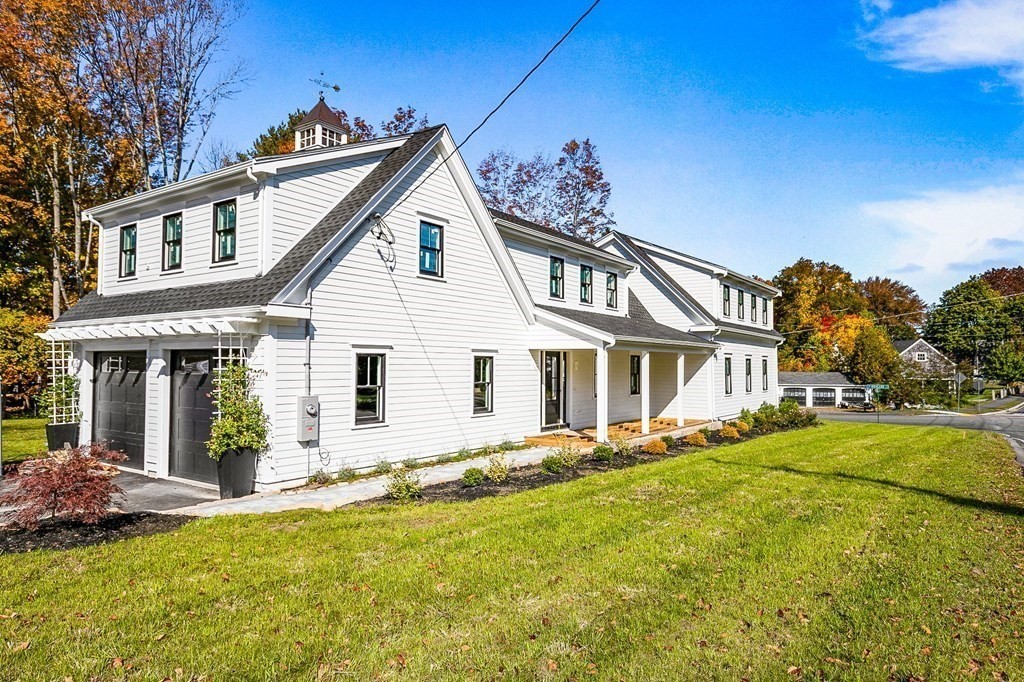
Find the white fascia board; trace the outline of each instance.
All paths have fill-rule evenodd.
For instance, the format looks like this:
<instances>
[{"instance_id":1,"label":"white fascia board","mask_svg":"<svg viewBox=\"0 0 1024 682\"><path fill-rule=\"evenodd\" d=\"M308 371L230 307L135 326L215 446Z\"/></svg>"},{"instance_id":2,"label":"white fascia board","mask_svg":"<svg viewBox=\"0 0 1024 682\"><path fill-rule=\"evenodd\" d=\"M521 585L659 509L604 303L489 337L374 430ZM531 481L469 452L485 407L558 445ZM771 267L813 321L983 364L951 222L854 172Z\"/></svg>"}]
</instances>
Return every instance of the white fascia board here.
<instances>
[{"instance_id":1,"label":"white fascia board","mask_svg":"<svg viewBox=\"0 0 1024 682\"><path fill-rule=\"evenodd\" d=\"M705 343L690 341L679 341L660 339L653 339L642 337L631 337L621 336L616 338L619 346L633 345L637 346L660 347L674 347L699 349L706 352L711 352L721 347L721 344L709 341Z\"/></svg>"},{"instance_id":2,"label":"white fascia board","mask_svg":"<svg viewBox=\"0 0 1024 682\"><path fill-rule=\"evenodd\" d=\"M756 287L763 291L771 292L773 298L782 294L777 288L750 277L734 271L724 266L713 263L658 245L633 237L643 248L667 258L678 260L690 266L721 278L730 278L746 285Z\"/></svg>"},{"instance_id":3,"label":"white fascia board","mask_svg":"<svg viewBox=\"0 0 1024 682\"><path fill-rule=\"evenodd\" d=\"M343 145L321 149L319 153L290 155L280 155L256 160L253 168L256 173L278 174L343 160L356 160L363 157L380 155L402 146L410 135L395 137L361 143Z\"/></svg>"},{"instance_id":4,"label":"white fascia board","mask_svg":"<svg viewBox=\"0 0 1024 682\"><path fill-rule=\"evenodd\" d=\"M594 339L609 345L615 344L615 337L598 329L582 324L548 311L540 309L534 311L537 320L543 324L561 331L565 330L586 340Z\"/></svg>"},{"instance_id":5,"label":"white fascia board","mask_svg":"<svg viewBox=\"0 0 1024 682\"><path fill-rule=\"evenodd\" d=\"M305 288L311 278L323 265L347 240L356 230L376 209L379 203L393 191L411 170L417 165L432 151L447 129L443 127L434 133L430 141L411 158L400 171L396 174L361 207L347 224L339 230L293 278L270 303L287 303L296 293L301 291L305 300Z\"/></svg>"},{"instance_id":6,"label":"white fascia board","mask_svg":"<svg viewBox=\"0 0 1024 682\"><path fill-rule=\"evenodd\" d=\"M170 321L182 321L190 319L226 319L249 322L256 321L258 315L262 314L262 309L258 307L242 307L240 308L184 311L179 313L168 313L152 315L128 316L115 318L93 319L62 323L59 318L51 324L50 329L68 329L107 325L115 325L127 323L162 323Z\"/></svg>"},{"instance_id":7,"label":"white fascia board","mask_svg":"<svg viewBox=\"0 0 1024 682\"><path fill-rule=\"evenodd\" d=\"M299 305L280 303L271 303L263 308L266 317L284 319L303 320L307 320L311 319L311 311L312 307L309 305Z\"/></svg>"},{"instance_id":8,"label":"white fascia board","mask_svg":"<svg viewBox=\"0 0 1024 682\"><path fill-rule=\"evenodd\" d=\"M537 232L497 217L492 219L502 234L509 234L509 239L525 241L546 246L553 244L566 251L580 256L583 261L594 260L613 265L619 269L631 272L637 268L636 264L629 260L608 252L603 251L599 248L585 248L571 241Z\"/></svg>"}]
</instances>

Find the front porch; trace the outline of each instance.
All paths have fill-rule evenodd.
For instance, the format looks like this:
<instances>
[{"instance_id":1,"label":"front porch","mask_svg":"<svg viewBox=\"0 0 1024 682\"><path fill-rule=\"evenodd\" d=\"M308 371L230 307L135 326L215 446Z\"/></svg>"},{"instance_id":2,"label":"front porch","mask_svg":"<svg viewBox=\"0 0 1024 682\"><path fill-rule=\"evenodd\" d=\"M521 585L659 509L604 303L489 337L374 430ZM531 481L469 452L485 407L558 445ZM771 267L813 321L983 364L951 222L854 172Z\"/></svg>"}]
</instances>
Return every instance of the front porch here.
<instances>
[{"instance_id":1,"label":"front porch","mask_svg":"<svg viewBox=\"0 0 1024 682\"><path fill-rule=\"evenodd\" d=\"M631 440L653 435L663 435L683 430L691 430L711 425L712 422L701 419L684 419L681 425L676 419L658 418L651 418L649 432L644 433L642 420L633 420L610 424L608 428L608 439L626 438ZM528 446L557 447L567 440L588 447L598 443L596 426L576 430L567 428L526 437L525 442Z\"/></svg>"}]
</instances>

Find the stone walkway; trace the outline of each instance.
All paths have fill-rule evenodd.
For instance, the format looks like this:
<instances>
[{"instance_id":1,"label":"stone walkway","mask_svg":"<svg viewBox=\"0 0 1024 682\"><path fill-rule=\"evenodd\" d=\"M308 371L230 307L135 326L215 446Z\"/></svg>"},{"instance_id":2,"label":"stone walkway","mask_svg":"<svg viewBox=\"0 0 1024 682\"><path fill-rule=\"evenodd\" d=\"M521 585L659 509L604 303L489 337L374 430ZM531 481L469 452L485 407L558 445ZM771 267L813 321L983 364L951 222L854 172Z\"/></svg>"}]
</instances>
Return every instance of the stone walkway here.
<instances>
[{"instance_id":1,"label":"stone walkway","mask_svg":"<svg viewBox=\"0 0 1024 682\"><path fill-rule=\"evenodd\" d=\"M376 476L349 483L338 483L311 490L300 490L260 493L242 498L227 500L218 500L172 510L169 512L204 517L231 514L259 514L301 509L317 509L326 511L357 502L381 497L386 494L387 476ZM429 485L462 479L463 472L472 467L485 468L488 461L488 457L479 457L463 461L426 467L417 470L423 485ZM504 453L511 468L517 468L537 464L550 453L550 447L539 447Z\"/></svg>"}]
</instances>

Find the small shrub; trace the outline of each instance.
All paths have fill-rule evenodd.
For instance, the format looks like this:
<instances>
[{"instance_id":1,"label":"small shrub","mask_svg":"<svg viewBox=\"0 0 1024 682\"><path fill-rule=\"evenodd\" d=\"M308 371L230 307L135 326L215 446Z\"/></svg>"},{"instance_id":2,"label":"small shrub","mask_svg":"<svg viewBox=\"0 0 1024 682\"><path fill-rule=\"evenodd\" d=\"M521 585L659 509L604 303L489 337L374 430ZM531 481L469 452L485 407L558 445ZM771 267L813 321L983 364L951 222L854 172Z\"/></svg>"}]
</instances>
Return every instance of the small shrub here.
<instances>
[{"instance_id":1,"label":"small shrub","mask_svg":"<svg viewBox=\"0 0 1024 682\"><path fill-rule=\"evenodd\" d=\"M554 453L566 468L574 468L580 464L582 460L582 453L578 444L574 441L567 439L562 439L560 445L555 449Z\"/></svg>"},{"instance_id":2,"label":"small shrub","mask_svg":"<svg viewBox=\"0 0 1024 682\"><path fill-rule=\"evenodd\" d=\"M420 465L419 461L415 458L408 458L402 461L402 466L407 469L411 469L418 468Z\"/></svg>"},{"instance_id":3,"label":"small shrub","mask_svg":"<svg viewBox=\"0 0 1024 682\"><path fill-rule=\"evenodd\" d=\"M460 461L472 458L474 455L473 451L468 448L464 447L458 451L453 461Z\"/></svg>"},{"instance_id":4,"label":"small shrub","mask_svg":"<svg viewBox=\"0 0 1024 682\"><path fill-rule=\"evenodd\" d=\"M472 467L465 470L462 476L462 482L465 487L473 487L481 485L485 478L485 474L484 470L478 467Z\"/></svg>"},{"instance_id":5,"label":"small shrub","mask_svg":"<svg viewBox=\"0 0 1024 682\"><path fill-rule=\"evenodd\" d=\"M495 483L502 483L508 478L510 468L503 453L497 453L490 456L487 466L484 471L484 474L487 479Z\"/></svg>"},{"instance_id":6,"label":"small shrub","mask_svg":"<svg viewBox=\"0 0 1024 682\"><path fill-rule=\"evenodd\" d=\"M541 463L541 467L543 471L554 474L560 473L564 467L561 457L554 455L549 455L544 457Z\"/></svg>"},{"instance_id":7,"label":"small shrub","mask_svg":"<svg viewBox=\"0 0 1024 682\"><path fill-rule=\"evenodd\" d=\"M124 491L112 481L119 471L109 463L125 461L127 457L122 452L109 449L104 444L93 444L55 452L44 458L23 463L11 489L0 496L0 506L9 506L15 508L5 516L13 525L31 530L37 529L44 517L66 517L83 524L96 524L104 518L115 496L124 497Z\"/></svg>"},{"instance_id":8,"label":"small shrub","mask_svg":"<svg viewBox=\"0 0 1024 682\"><path fill-rule=\"evenodd\" d=\"M436 456L434 460L435 464L443 464L452 462L456 460L456 455L449 453L443 453L443 454Z\"/></svg>"},{"instance_id":9,"label":"small shrub","mask_svg":"<svg viewBox=\"0 0 1024 682\"><path fill-rule=\"evenodd\" d=\"M334 478L338 481L344 482L354 480L358 475L356 471L352 467L344 466L337 471Z\"/></svg>"},{"instance_id":10,"label":"small shrub","mask_svg":"<svg viewBox=\"0 0 1024 682\"><path fill-rule=\"evenodd\" d=\"M695 447L705 447L709 444L703 430L692 433L684 437L683 440L687 445Z\"/></svg>"},{"instance_id":11,"label":"small shrub","mask_svg":"<svg viewBox=\"0 0 1024 682\"><path fill-rule=\"evenodd\" d=\"M517 449L517 445L509 439L505 439L499 444L498 449L503 452L513 451Z\"/></svg>"},{"instance_id":12,"label":"small shrub","mask_svg":"<svg viewBox=\"0 0 1024 682\"><path fill-rule=\"evenodd\" d=\"M676 437L669 435L664 435L660 437L661 442L665 444L666 448L672 448L676 443Z\"/></svg>"},{"instance_id":13,"label":"small shrub","mask_svg":"<svg viewBox=\"0 0 1024 682\"><path fill-rule=\"evenodd\" d=\"M745 423L749 427L754 427L754 419L753 415L749 409L743 408L737 421Z\"/></svg>"},{"instance_id":14,"label":"small shrub","mask_svg":"<svg viewBox=\"0 0 1024 682\"><path fill-rule=\"evenodd\" d=\"M593 456L596 460L610 463L614 460L615 450L610 446L602 444L597 446L593 449Z\"/></svg>"},{"instance_id":15,"label":"small shrub","mask_svg":"<svg viewBox=\"0 0 1024 682\"><path fill-rule=\"evenodd\" d=\"M422 493L422 487L419 474L404 468L391 471L387 476L388 480L386 487L388 497L397 501L410 501L420 497Z\"/></svg>"},{"instance_id":16,"label":"small shrub","mask_svg":"<svg viewBox=\"0 0 1024 682\"><path fill-rule=\"evenodd\" d=\"M700 433L703 436L705 441L709 440L712 437L713 433L710 427L703 427L696 433Z\"/></svg>"},{"instance_id":17,"label":"small shrub","mask_svg":"<svg viewBox=\"0 0 1024 682\"><path fill-rule=\"evenodd\" d=\"M792 400L783 400L779 407L778 413L780 425L785 428L797 428L814 424L817 419L817 415L813 411L807 410L802 410L796 401Z\"/></svg>"},{"instance_id":18,"label":"small shrub","mask_svg":"<svg viewBox=\"0 0 1024 682\"><path fill-rule=\"evenodd\" d=\"M373 473L380 475L388 474L393 471L393 466L390 462L386 460L380 459L376 463L373 469Z\"/></svg>"},{"instance_id":19,"label":"small shrub","mask_svg":"<svg viewBox=\"0 0 1024 682\"><path fill-rule=\"evenodd\" d=\"M311 485L328 485L332 480L331 476L324 470L319 470L308 478L308 483Z\"/></svg>"},{"instance_id":20,"label":"small shrub","mask_svg":"<svg viewBox=\"0 0 1024 682\"><path fill-rule=\"evenodd\" d=\"M477 450L476 455L489 456L495 452L497 452L497 448L490 444L484 444L481 448Z\"/></svg>"},{"instance_id":21,"label":"small shrub","mask_svg":"<svg viewBox=\"0 0 1024 682\"><path fill-rule=\"evenodd\" d=\"M733 439L740 439L740 434L738 428L734 426L730 425L724 425L720 431L720 435L724 438Z\"/></svg>"},{"instance_id":22,"label":"small shrub","mask_svg":"<svg viewBox=\"0 0 1024 682\"><path fill-rule=\"evenodd\" d=\"M778 410L775 406L768 403L763 403L759 409L753 415L754 425L758 430L764 433L772 433L779 430L783 424Z\"/></svg>"},{"instance_id":23,"label":"small shrub","mask_svg":"<svg viewBox=\"0 0 1024 682\"><path fill-rule=\"evenodd\" d=\"M635 446L629 439L624 436L618 436L612 439L612 445L619 456L624 458L632 456L635 451Z\"/></svg>"},{"instance_id":24,"label":"small shrub","mask_svg":"<svg viewBox=\"0 0 1024 682\"><path fill-rule=\"evenodd\" d=\"M739 432L745 434L751 430L751 426L746 422L741 420L737 420L733 425Z\"/></svg>"},{"instance_id":25,"label":"small shrub","mask_svg":"<svg viewBox=\"0 0 1024 682\"><path fill-rule=\"evenodd\" d=\"M642 451L648 454L655 455L663 455L667 454L668 449L665 443L660 439L658 440L651 440L646 442L642 447Z\"/></svg>"}]
</instances>

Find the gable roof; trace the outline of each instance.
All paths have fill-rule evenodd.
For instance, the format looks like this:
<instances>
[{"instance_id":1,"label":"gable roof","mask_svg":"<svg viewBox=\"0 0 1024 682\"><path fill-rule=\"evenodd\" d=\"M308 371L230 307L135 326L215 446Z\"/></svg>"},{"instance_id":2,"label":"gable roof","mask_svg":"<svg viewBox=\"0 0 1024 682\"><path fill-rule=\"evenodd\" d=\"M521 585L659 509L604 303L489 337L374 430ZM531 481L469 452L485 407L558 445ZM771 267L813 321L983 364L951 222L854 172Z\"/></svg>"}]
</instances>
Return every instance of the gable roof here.
<instances>
[{"instance_id":1,"label":"gable roof","mask_svg":"<svg viewBox=\"0 0 1024 682\"><path fill-rule=\"evenodd\" d=\"M84 297L55 321L54 326L74 322L179 313L216 309L259 307L272 302L320 251L355 215L372 197L403 171L444 125L438 125L410 135L401 146L393 150L350 191L263 276L116 295L99 295L94 292Z\"/></svg>"},{"instance_id":2,"label":"gable roof","mask_svg":"<svg viewBox=\"0 0 1024 682\"><path fill-rule=\"evenodd\" d=\"M567 234L555 228L541 225L537 223L488 206L488 210L496 223L500 221L514 226L539 236L546 240L566 243L576 250L581 250L601 259L627 262L617 255L599 248L592 242L582 238Z\"/></svg>"},{"instance_id":3,"label":"gable roof","mask_svg":"<svg viewBox=\"0 0 1024 682\"><path fill-rule=\"evenodd\" d=\"M838 372L778 372L778 385L783 386L855 386L844 375Z\"/></svg>"},{"instance_id":4,"label":"gable roof","mask_svg":"<svg viewBox=\"0 0 1024 682\"><path fill-rule=\"evenodd\" d=\"M326 104L322 96L317 103L296 126L297 129L308 125L312 125L318 122L325 123L339 129L343 127L342 121L338 114Z\"/></svg>"},{"instance_id":5,"label":"gable roof","mask_svg":"<svg viewBox=\"0 0 1024 682\"><path fill-rule=\"evenodd\" d=\"M893 341L893 345L896 350L900 353L902 353L908 349L920 339L902 339Z\"/></svg>"},{"instance_id":6,"label":"gable roof","mask_svg":"<svg viewBox=\"0 0 1024 682\"><path fill-rule=\"evenodd\" d=\"M611 315L578 309L541 305L537 307L566 319L609 334L621 340L679 343L714 348L718 347L718 344L693 334L656 322L636 296L629 295L629 313L625 316Z\"/></svg>"}]
</instances>

